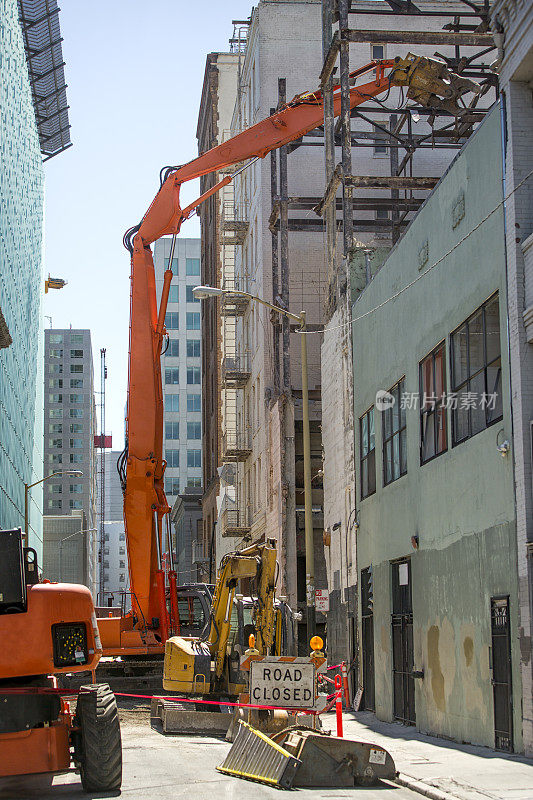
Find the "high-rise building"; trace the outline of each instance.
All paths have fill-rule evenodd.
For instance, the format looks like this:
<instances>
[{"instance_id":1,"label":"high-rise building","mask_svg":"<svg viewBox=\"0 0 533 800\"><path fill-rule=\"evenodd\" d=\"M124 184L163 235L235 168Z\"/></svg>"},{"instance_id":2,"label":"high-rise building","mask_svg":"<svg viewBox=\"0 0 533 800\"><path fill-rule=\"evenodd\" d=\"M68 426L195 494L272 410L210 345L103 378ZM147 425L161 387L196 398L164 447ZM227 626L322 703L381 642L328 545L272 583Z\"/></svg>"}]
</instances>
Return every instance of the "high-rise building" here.
<instances>
[{"instance_id":1,"label":"high-rise building","mask_svg":"<svg viewBox=\"0 0 533 800\"><path fill-rule=\"evenodd\" d=\"M61 516L83 511L85 516L85 527L88 532L85 538L88 557L87 584L94 594L97 575L96 520L96 453L94 445L94 438L96 431L96 413L94 395L94 380L90 330L58 329L45 330L45 354L44 439L44 474L59 473L44 483L44 515Z\"/></svg>"},{"instance_id":2,"label":"high-rise building","mask_svg":"<svg viewBox=\"0 0 533 800\"><path fill-rule=\"evenodd\" d=\"M104 533L103 551L99 564L101 580L99 585L104 589L98 595L98 605L103 606L120 604L122 592L128 591L129 584L128 573L128 561L123 512L123 496L116 464L120 455L120 451L110 451L106 452L100 450L98 454L98 492L100 493L99 479L101 475L100 464L100 459L105 458L105 470ZM98 537L100 534L100 518L98 524ZM101 505L99 500L98 507L100 513Z\"/></svg>"},{"instance_id":3,"label":"high-rise building","mask_svg":"<svg viewBox=\"0 0 533 800\"><path fill-rule=\"evenodd\" d=\"M43 193L44 175L42 159L60 152L69 145L69 129L58 11L56 0L49 1L44 12L42 4L24 0L4 0L1 7L0 48L2 63L0 74L0 125L1 133L0 189L0 528L23 527L25 487L42 479L42 390L42 310L43 278L42 259ZM42 553L42 523L41 492L35 487L29 494L29 520L28 543Z\"/></svg>"},{"instance_id":4,"label":"high-rise building","mask_svg":"<svg viewBox=\"0 0 533 800\"><path fill-rule=\"evenodd\" d=\"M200 487L202 483L202 448L201 431L202 409L201 376L201 306L191 290L200 283L200 239L177 238L172 265L173 276L165 322L168 335L168 344L161 359L164 408L164 452L167 465L165 475L165 490L170 506L186 487ZM154 244L154 259L158 300L161 296L164 272L167 267L171 243L170 238L162 238Z\"/></svg>"}]
</instances>

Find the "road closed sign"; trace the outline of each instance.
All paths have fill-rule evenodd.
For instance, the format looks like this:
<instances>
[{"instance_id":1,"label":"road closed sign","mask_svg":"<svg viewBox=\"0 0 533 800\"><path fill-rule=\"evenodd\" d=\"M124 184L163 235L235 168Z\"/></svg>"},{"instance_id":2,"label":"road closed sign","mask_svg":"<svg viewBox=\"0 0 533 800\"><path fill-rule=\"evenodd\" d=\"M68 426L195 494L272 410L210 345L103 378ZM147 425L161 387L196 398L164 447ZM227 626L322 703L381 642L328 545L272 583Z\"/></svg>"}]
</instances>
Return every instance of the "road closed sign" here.
<instances>
[{"instance_id":1,"label":"road closed sign","mask_svg":"<svg viewBox=\"0 0 533 800\"><path fill-rule=\"evenodd\" d=\"M259 705L273 705L285 708L301 708L310 709L315 707L315 666L309 659L301 658L296 658L292 660L284 660L274 657L266 657L250 664L250 702Z\"/></svg>"}]
</instances>

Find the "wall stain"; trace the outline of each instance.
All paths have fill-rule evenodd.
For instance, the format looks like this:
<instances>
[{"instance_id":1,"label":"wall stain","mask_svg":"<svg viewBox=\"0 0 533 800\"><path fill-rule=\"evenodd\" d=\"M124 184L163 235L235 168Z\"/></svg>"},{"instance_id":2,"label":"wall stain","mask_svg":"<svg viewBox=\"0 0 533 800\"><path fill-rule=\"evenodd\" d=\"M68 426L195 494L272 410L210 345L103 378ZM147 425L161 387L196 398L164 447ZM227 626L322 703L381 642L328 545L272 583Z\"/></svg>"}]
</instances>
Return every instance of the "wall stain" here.
<instances>
[{"instance_id":1,"label":"wall stain","mask_svg":"<svg viewBox=\"0 0 533 800\"><path fill-rule=\"evenodd\" d=\"M444 688L444 677L441 670L439 648L439 628L434 625L428 629L427 638L428 664L431 671L431 685L434 701L437 708L444 712L446 707Z\"/></svg>"},{"instance_id":2,"label":"wall stain","mask_svg":"<svg viewBox=\"0 0 533 800\"><path fill-rule=\"evenodd\" d=\"M472 664L473 658L474 649L473 640L471 636L466 636L463 642L463 648L466 662L466 666L470 666Z\"/></svg>"}]
</instances>

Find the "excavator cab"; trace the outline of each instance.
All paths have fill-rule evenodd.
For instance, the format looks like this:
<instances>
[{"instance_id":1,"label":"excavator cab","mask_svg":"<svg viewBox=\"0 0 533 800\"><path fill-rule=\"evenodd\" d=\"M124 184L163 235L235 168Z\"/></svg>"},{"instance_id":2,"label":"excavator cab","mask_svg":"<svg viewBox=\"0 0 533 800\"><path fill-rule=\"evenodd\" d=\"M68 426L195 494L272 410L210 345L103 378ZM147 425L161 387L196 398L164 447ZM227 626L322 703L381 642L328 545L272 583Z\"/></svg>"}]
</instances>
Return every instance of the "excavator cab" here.
<instances>
[{"instance_id":1,"label":"excavator cab","mask_svg":"<svg viewBox=\"0 0 533 800\"><path fill-rule=\"evenodd\" d=\"M0 778L30 774L63 772L75 769L80 770L83 789L88 792L118 790L121 784L122 764L120 728L115 698L106 684L81 686L78 694L75 714L58 688L57 675L95 669L102 652L92 597L86 586L39 580L37 554L32 548L22 547L22 530L18 529L0 531L0 699L2 710L0 717Z\"/></svg>"}]
</instances>

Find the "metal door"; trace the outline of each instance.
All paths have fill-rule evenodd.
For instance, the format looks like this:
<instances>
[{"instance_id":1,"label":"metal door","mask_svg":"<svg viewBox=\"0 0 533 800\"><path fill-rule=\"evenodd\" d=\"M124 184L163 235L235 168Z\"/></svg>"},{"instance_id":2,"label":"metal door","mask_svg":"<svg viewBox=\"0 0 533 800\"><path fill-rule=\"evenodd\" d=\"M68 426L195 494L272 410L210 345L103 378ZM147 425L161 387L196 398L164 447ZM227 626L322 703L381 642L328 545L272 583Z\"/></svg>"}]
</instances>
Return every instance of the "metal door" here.
<instances>
[{"instance_id":1,"label":"metal door","mask_svg":"<svg viewBox=\"0 0 533 800\"><path fill-rule=\"evenodd\" d=\"M394 718L408 725L412 725L416 723L413 669L414 659L411 572L411 564L409 559L399 562L392 563L392 622L393 666L393 712Z\"/></svg>"},{"instance_id":2,"label":"metal door","mask_svg":"<svg viewBox=\"0 0 533 800\"><path fill-rule=\"evenodd\" d=\"M494 711L495 748L507 752L513 752L512 697L512 684L509 611L509 597L491 598L492 666L492 675Z\"/></svg>"},{"instance_id":3,"label":"metal door","mask_svg":"<svg viewBox=\"0 0 533 800\"><path fill-rule=\"evenodd\" d=\"M363 694L360 707L366 710L375 711L375 685L374 662L374 639L373 616L373 582L372 567L361 570L361 608L362 630L362 670Z\"/></svg>"}]
</instances>

